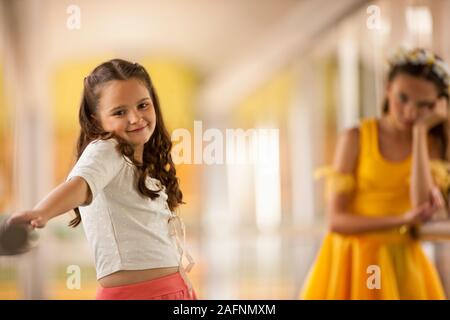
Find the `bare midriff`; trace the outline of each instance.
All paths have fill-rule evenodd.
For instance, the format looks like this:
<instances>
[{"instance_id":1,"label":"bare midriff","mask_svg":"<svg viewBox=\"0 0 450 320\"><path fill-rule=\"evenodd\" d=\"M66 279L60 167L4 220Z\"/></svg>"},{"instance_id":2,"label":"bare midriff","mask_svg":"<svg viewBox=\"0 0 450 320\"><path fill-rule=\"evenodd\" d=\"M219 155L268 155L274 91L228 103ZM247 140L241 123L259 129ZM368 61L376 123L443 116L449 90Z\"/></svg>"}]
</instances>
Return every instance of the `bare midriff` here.
<instances>
[{"instance_id":1,"label":"bare midriff","mask_svg":"<svg viewBox=\"0 0 450 320\"><path fill-rule=\"evenodd\" d=\"M130 285L155 279L173 274L178 272L178 267L169 267L165 268L159 268L140 270L123 270L113 273L102 278L98 280L99 283L102 287L107 288L121 286Z\"/></svg>"}]
</instances>

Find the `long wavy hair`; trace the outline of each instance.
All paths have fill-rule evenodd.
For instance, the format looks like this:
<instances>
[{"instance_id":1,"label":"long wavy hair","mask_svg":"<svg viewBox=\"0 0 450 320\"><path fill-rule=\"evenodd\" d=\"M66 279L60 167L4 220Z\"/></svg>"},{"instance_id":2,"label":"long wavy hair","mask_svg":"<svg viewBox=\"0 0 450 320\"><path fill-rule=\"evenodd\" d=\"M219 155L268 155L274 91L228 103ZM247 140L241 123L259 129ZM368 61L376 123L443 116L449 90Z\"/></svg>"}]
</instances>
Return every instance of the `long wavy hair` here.
<instances>
[{"instance_id":1,"label":"long wavy hair","mask_svg":"<svg viewBox=\"0 0 450 320\"><path fill-rule=\"evenodd\" d=\"M392 82L397 75L401 74L405 74L424 79L433 83L438 91L438 98L445 97L449 102L449 96L448 87L444 80L433 71L433 66L430 64L415 64L409 61L399 65L392 65L388 73L387 79L388 83ZM430 130L430 134L436 138L440 145L441 158L444 159L450 160L449 149L449 120L434 127ZM383 113L386 114L389 110L389 102L387 97L385 97L383 105ZM436 59L442 60L438 55L434 55Z\"/></svg>"},{"instance_id":2,"label":"long wavy hair","mask_svg":"<svg viewBox=\"0 0 450 320\"><path fill-rule=\"evenodd\" d=\"M158 179L165 188L168 196L168 205L172 212L183 202L175 167L171 157L172 142L163 120L159 100L148 72L139 64L120 59L114 59L97 66L84 80L84 85L79 112L80 133L77 143L77 161L86 147L91 142L98 139L104 140L113 138L118 141L117 150L131 161L136 166L135 185L136 189L142 195L154 199L158 197L161 190L150 190L146 185L145 181L148 176ZM97 113L98 104L100 97L100 92L103 85L112 80L125 80L134 78L143 83L149 92L155 110L156 122L154 131L148 142L144 146L142 165L133 158L134 151L133 147L122 139L110 133L104 131L94 117ZM76 216L69 224L70 228L80 225L81 217L79 208L74 208Z\"/></svg>"}]
</instances>

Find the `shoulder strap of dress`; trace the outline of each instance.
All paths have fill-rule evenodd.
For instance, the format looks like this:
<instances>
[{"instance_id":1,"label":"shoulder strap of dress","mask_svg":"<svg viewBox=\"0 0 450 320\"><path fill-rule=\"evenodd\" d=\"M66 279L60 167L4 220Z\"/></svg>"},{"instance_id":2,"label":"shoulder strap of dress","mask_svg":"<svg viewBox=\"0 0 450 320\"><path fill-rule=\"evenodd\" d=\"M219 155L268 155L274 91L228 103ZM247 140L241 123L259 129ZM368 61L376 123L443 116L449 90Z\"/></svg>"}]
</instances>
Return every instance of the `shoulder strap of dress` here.
<instances>
[{"instance_id":1,"label":"shoulder strap of dress","mask_svg":"<svg viewBox=\"0 0 450 320\"><path fill-rule=\"evenodd\" d=\"M363 119L360 123L360 153L363 154L371 154L373 151L374 144L376 141L377 136L376 127L376 119L372 118L370 119Z\"/></svg>"}]
</instances>

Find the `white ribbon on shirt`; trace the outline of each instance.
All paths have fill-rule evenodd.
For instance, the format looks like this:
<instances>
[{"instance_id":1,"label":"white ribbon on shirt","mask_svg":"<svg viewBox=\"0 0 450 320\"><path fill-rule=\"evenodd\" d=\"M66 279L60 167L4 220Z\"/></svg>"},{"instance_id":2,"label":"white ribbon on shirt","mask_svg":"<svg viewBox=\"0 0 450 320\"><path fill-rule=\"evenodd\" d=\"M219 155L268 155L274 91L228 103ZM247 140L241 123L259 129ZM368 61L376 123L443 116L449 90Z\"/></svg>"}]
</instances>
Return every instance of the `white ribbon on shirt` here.
<instances>
[{"instance_id":1,"label":"white ribbon on shirt","mask_svg":"<svg viewBox=\"0 0 450 320\"><path fill-rule=\"evenodd\" d=\"M177 215L172 212L168 222L169 224L169 234L176 239L175 240L179 254L180 254L179 269L180 274L187 286L189 291L189 294L192 298L192 293L193 289L192 285L186 274L190 272L195 264L194 260L186 248L185 233L185 226L182 219ZM185 256L188 262L188 266L184 267L183 262L183 257ZM182 238L182 243L180 238L180 234Z\"/></svg>"}]
</instances>

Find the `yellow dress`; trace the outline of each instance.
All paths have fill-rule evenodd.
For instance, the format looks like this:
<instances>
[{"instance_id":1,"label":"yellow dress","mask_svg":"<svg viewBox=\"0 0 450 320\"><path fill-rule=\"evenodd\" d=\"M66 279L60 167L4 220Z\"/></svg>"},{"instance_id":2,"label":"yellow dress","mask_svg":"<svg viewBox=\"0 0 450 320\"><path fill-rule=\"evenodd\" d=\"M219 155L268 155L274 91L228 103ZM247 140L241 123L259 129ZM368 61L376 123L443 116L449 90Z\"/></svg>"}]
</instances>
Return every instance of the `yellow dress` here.
<instances>
[{"instance_id":1,"label":"yellow dress","mask_svg":"<svg viewBox=\"0 0 450 320\"><path fill-rule=\"evenodd\" d=\"M424 253L419 241L412 239L405 228L396 228L391 230L351 235L347 235L331 232L326 235L315 262L311 269L300 294L300 299L446 299L438 274L434 266ZM360 152L355 177L355 185L350 208L353 213L366 216L377 217L402 214L410 209L409 190L409 179L411 167L411 156L404 161L394 162L384 159L379 151L377 125L375 118L361 121L360 132Z\"/></svg>"}]
</instances>

